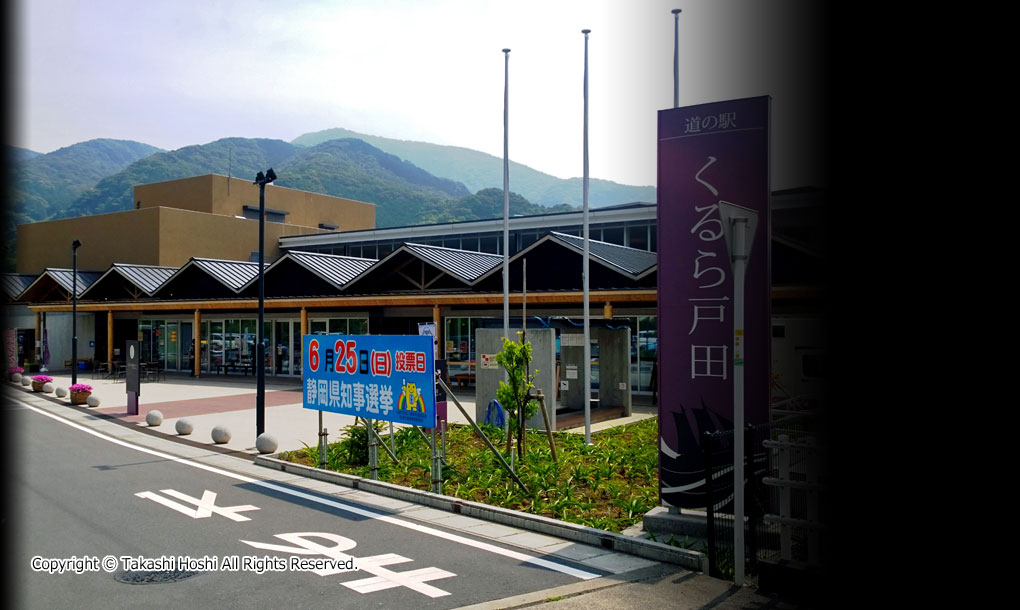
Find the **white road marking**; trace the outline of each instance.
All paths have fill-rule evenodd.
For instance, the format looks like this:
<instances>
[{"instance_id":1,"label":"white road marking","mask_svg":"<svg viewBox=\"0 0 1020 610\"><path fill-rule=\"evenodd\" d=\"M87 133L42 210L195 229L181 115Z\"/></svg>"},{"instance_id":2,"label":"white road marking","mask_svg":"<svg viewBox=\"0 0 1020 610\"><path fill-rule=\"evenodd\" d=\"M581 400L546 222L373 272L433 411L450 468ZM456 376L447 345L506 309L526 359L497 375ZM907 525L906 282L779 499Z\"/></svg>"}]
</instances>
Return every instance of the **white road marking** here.
<instances>
[{"instance_id":1,"label":"white road marking","mask_svg":"<svg viewBox=\"0 0 1020 610\"><path fill-rule=\"evenodd\" d=\"M250 521L248 517L236 513L243 511L259 510L259 508L252 505L241 505L229 507L215 506L217 494L209 490L205 490L201 499L192 497L172 489L163 489L163 493L193 504L198 508L194 510L149 491L134 494L142 498L149 499L196 519L210 517L214 513L224 516L236 522Z\"/></svg>"},{"instance_id":2,"label":"white road marking","mask_svg":"<svg viewBox=\"0 0 1020 610\"><path fill-rule=\"evenodd\" d=\"M262 480L257 479L137 445L111 437L21 401L14 397L13 400L40 414L109 442L134 450L200 469L277 492L338 509L350 513L367 518L373 519L513 559L572 576L582 580L600 578L599 574L571 567L485 542L475 540L366 509L327 499Z\"/></svg>"},{"instance_id":3,"label":"white road marking","mask_svg":"<svg viewBox=\"0 0 1020 610\"><path fill-rule=\"evenodd\" d=\"M348 582L341 582L342 585L363 594L398 587L406 587L433 598L449 595L449 592L425 583L428 581L457 576L453 573L436 567L431 567L403 572L394 572L383 566L410 562L414 560L394 553L384 554L354 559L358 570L367 572L375 576ZM353 557L343 553L357 545L353 540L336 534L317 532L299 532L295 533L276 534L276 536L297 546L288 546L242 540L240 541L258 549L304 555L313 554L322 555L340 562L345 562ZM308 538L323 538L336 543L332 548L318 543ZM336 574L344 570L312 570L321 576Z\"/></svg>"}]
</instances>

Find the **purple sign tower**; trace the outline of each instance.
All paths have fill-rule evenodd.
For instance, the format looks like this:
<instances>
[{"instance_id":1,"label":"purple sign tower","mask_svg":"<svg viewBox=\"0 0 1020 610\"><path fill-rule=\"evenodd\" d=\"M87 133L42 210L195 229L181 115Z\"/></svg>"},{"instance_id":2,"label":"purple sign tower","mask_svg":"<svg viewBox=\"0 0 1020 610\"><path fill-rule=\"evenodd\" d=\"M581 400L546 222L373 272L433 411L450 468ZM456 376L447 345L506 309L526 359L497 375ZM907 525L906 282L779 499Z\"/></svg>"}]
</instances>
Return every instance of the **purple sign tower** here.
<instances>
[{"instance_id":1,"label":"purple sign tower","mask_svg":"<svg viewBox=\"0 0 1020 610\"><path fill-rule=\"evenodd\" d=\"M706 507L704 461L701 443L703 433L733 429L734 373L733 278L718 203L729 202L758 212L758 229L747 265L742 363L746 363L745 380L745 422L752 425L767 422L770 391L771 337L769 170L770 97L758 97L663 110L658 115L658 301L659 353L660 500L664 506L695 508Z\"/></svg>"}]
</instances>

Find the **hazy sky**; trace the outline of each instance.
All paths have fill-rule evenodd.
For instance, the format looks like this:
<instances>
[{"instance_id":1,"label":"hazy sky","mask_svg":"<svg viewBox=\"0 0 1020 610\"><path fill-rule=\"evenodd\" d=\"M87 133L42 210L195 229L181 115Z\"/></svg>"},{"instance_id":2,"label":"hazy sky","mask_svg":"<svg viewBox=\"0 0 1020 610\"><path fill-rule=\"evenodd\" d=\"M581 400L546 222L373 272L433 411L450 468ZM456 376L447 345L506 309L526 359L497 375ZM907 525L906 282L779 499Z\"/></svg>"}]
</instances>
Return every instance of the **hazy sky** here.
<instances>
[{"instance_id":1,"label":"hazy sky","mask_svg":"<svg viewBox=\"0 0 1020 610\"><path fill-rule=\"evenodd\" d=\"M339 126L374 135L467 147L503 156L504 47L510 47L509 144L510 159L563 178L582 175L584 37L580 30L589 28L589 151L591 176L629 184L655 185L657 111L673 104L673 8L680 8L680 105L771 94L774 190L823 183L808 136L817 134L818 94L826 65L819 58L823 22L814 16L816 0L535 1L525 0L304 0L300 1L218 0L22 0L13 15L17 45L12 144L44 153L93 138L131 139L169 150L235 136L291 140L305 133Z\"/></svg>"}]
</instances>

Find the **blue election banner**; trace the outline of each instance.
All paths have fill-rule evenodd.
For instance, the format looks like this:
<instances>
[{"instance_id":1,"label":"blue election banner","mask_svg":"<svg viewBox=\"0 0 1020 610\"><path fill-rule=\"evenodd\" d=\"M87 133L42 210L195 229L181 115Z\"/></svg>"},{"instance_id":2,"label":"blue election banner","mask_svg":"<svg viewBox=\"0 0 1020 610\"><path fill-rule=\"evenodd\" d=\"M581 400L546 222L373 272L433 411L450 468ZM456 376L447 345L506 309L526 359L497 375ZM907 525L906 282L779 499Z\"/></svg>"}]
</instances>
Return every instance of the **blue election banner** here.
<instances>
[{"instance_id":1,"label":"blue election banner","mask_svg":"<svg viewBox=\"0 0 1020 610\"><path fill-rule=\"evenodd\" d=\"M432 428L436 426L436 412L433 338L428 336L344 335L303 335L303 408L311 409Z\"/></svg>"}]
</instances>

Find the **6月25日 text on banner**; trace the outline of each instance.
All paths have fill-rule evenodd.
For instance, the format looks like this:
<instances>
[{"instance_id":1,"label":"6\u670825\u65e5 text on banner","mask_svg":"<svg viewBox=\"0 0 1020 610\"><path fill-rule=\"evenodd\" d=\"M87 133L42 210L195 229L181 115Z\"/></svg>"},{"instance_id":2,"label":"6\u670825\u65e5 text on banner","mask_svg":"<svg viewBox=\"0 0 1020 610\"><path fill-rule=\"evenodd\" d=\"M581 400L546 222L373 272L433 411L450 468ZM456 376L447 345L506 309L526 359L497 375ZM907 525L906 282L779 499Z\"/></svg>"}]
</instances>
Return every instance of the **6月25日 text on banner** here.
<instances>
[{"instance_id":1,"label":"6\u670825\u65e5 text on banner","mask_svg":"<svg viewBox=\"0 0 1020 610\"><path fill-rule=\"evenodd\" d=\"M303 380L303 404L305 408L431 428L436 426L435 369L432 336L357 335L304 335L302 344Z\"/></svg>"}]
</instances>

